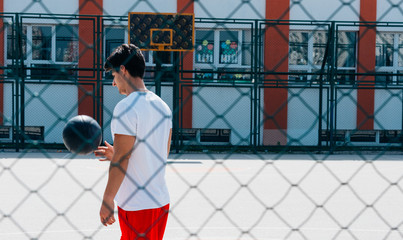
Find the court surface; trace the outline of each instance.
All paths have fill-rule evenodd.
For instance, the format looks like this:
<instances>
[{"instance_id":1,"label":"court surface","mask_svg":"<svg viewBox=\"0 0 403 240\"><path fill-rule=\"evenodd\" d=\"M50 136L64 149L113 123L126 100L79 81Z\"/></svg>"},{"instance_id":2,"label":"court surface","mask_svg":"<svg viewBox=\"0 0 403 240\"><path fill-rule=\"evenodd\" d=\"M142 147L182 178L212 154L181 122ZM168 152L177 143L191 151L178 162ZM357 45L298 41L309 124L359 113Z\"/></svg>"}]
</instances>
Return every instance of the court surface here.
<instances>
[{"instance_id":1,"label":"court surface","mask_svg":"<svg viewBox=\"0 0 403 240\"><path fill-rule=\"evenodd\" d=\"M171 196L171 211L164 240L191 239L316 239L320 240L327 239L402 239L403 207L403 162L399 153L386 155L369 154L365 155L346 154L324 155L292 154L281 155L277 154L171 154L167 168L166 177ZM32 152L26 153L0 152L0 239L10 240L29 239L119 239L120 233L118 223L108 227L101 225L98 215L101 199L107 178L108 162L98 162L93 155L73 158L66 152Z\"/></svg>"}]
</instances>

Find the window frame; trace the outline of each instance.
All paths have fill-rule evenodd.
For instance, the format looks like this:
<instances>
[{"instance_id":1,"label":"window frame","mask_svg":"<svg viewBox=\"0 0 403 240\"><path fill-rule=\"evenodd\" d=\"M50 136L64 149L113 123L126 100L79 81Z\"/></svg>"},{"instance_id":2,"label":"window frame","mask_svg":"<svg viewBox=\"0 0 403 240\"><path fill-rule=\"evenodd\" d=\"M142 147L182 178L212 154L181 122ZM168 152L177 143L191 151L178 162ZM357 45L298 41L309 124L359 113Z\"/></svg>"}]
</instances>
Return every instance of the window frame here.
<instances>
[{"instance_id":1,"label":"window frame","mask_svg":"<svg viewBox=\"0 0 403 240\"><path fill-rule=\"evenodd\" d=\"M289 65L288 64L290 75L288 76L292 75L293 72L298 73L306 73L306 75L299 75L304 77L299 81L304 82L311 82L313 77L312 72L313 74L313 70L318 70L321 68L320 67L317 69L313 66L318 66L320 65L313 65L314 53L314 40L313 36L314 31L306 30L290 30L290 34L293 32L307 33L307 40L308 38L307 47L307 55L306 64L303 65L297 64L290 65L290 59L288 59ZM290 47L290 42L289 44L289 49Z\"/></svg>"},{"instance_id":2,"label":"window frame","mask_svg":"<svg viewBox=\"0 0 403 240\"><path fill-rule=\"evenodd\" d=\"M321 69L321 65L314 65L314 48L315 44L321 44L314 42L314 34L317 32L326 33L326 31L299 30L290 30L290 32L299 32L308 34L307 51L307 64L301 65L288 65L290 74L289 76L291 76L293 72L298 73L306 73L306 75L298 75L303 77L299 80L295 80L304 83L317 83L313 74ZM352 71L356 72L357 64L357 43L358 45L357 36L357 31L337 31L340 32L351 32L355 33L355 41L354 46L355 44L354 67L340 67L336 65L336 71ZM338 37L336 40L336 49L335 47L336 60L337 62L338 56ZM340 80L339 84L349 84L349 85L354 84L350 82L348 83L344 83L349 81L343 81L343 83Z\"/></svg>"},{"instance_id":3,"label":"window frame","mask_svg":"<svg viewBox=\"0 0 403 240\"><path fill-rule=\"evenodd\" d=\"M242 47L244 43L243 39L244 31L248 31L250 29L220 29L200 28L195 29L195 37L198 31L211 31L215 33L213 33L214 41L214 52L213 63L200 63L196 62L196 54L194 54L193 61L195 68L206 69L216 69L225 67L234 68L250 68L252 65L243 64L242 60L243 54ZM220 63L220 41L221 43L220 34L222 31L237 32L238 44L237 63Z\"/></svg>"},{"instance_id":4,"label":"window frame","mask_svg":"<svg viewBox=\"0 0 403 240\"><path fill-rule=\"evenodd\" d=\"M382 32L377 32L377 35L380 34L384 33L393 34L393 53L392 58L393 56L392 66L378 66L376 62L375 66L376 65L375 69L376 73L389 73L394 74L391 81L383 81L377 80L375 81L379 84L390 84L395 85L403 83L398 79L403 77L395 75L398 74L402 74L403 72L403 60L400 67L399 62L399 45L403 45L403 33L401 32L392 32L380 31ZM402 36L402 43L400 43L400 36ZM378 76L381 77L382 75Z\"/></svg>"},{"instance_id":5,"label":"window frame","mask_svg":"<svg viewBox=\"0 0 403 240\"><path fill-rule=\"evenodd\" d=\"M238 78L232 79L230 75L239 75L235 72L238 70L243 71L251 68L251 64L243 64L243 51L244 41L244 35L247 35L247 31L251 31L251 29L242 29L238 28L230 29L219 28L215 29L207 28L196 28L195 31L195 37L198 31L208 31L212 32L214 42L213 55L213 63L198 63L196 60L197 56L196 52L193 57L193 65L195 70L201 71L205 73L194 73L193 77L195 81L208 81L212 82L245 81L241 78L237 79ZM220 44L221 40L220 33L225 32L237 32L238 43L237 50L237 63L220 63ZM223 71L222 73L210 73L213 71L224 70L222 69L232 70L228 72ZM204 74L209 77L204 78ZM228 74L229 78L224 77ZM201 78L197 76L201 74ZM250 82L253 80L248 80L246 81ZM252 44L252 38L251 41Z\"/></svg>"},{"instance_id":6,"label":"window frame","mask_svg":"<svg viewBox=\"0 0 403 240\"><path fill-rule=\"evenodd\" d=\"M56 29L59 24L23 24L22 27L26 27L26 47L25 45L26 53L26 57L22 63L27 67L26 72L26 76L33 80L37 79L32 73L32 68L36 65L56 65L67 66L78 67L78 63L79 59L77 58L77 61L56 61L57 53L56 43L57 43ZM32 31L33 27L50 27L51 33L50 59L46 60L39 60L33 59L33 36ZM4 44L4 54L5 64L8 66L12 65L16 59L8 58L7 54L8 50L8 29L12 26L8 24L5 25ZM76 27L77 31L77 44L79 44L78 31L78 24L71 24L70 27ZM14 33L14 42L16 36ZM77 51L79 50L77 45ZM77 56L79 53L77 52ZM67 78L64 80L68 80Z\"/></svg>"}]
</instances>

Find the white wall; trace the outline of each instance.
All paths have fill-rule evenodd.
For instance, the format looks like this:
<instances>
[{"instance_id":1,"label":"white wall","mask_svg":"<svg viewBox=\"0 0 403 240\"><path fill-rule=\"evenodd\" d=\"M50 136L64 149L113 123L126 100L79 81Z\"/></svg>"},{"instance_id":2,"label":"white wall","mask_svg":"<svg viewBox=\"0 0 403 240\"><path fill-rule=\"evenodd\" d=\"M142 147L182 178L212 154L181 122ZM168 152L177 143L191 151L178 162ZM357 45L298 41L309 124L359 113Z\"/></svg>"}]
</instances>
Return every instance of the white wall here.
<instances>
[{"instance_id":1,"label":"white wall","mask_svg":"<svg viewBox=\"0 0 403 240\"><path fill-rule=\"evenodd\" d=\"M44 13L65 14L78 14L79 4L79 0L43 0L39 1L27 0L4 0L4 12L17 12L40 13Z\"/></svg>"},{"instance_id":2,"label":"white wall","mask_svg":"<svg viewBox=\"0 0 403 240\"><path fill-rule=\"evenodd\" d=\"M25 97L25 126L44 126L45 143L63 143L62 134L63 129L67 120L78 114L77 109L78 90L76 86L72 85L62 85L58 84L53 85L41 84L26 84ZM11 121L15 119L12 112L13 111L12 94L13 93L11 84L4 84L4 125L12 125ZM60 118L66 118L66 121L61 120Z\"/></svg>"},{"instance_id":3,"label":"white wall","mask_svg":"<svg viewBox=\"0 0 403 240\"><path fill-rule=\"evenodd\" d=\"M290 1L290 19L295 20L325 20L358 21L360 9L360 0L345 1L327 0L321 0L319 5L317 0ZM234 18L261 19L265 18L265 0L252 0L248 2L229 0L204 0L204 1L194 1L194 9L196 17ZM79 14L79 0L43 0L39 1L25 0L4 0L4 12L11 12L47 13L64 14ZM131 0L103 0L104 14L109 15L127 16L128 12L159 12L172 13L177 12L177 0L151 0L143 1L139 0L135 1ZM377 0L377 21L382 21L401 22L402 18L401 5L401 0ZM345 5L342 3L350 3Z\"/></svg>"},{"instance_id":4,"label":"white wall","mask_svg":"<svg viewBox=\"0 0 403 240\"><path fill-rule=\"evenodd\" d=\"M62 132L67 120L77 115L78 113L78 89L76 85L46 84L26 84L25 97L25 126L45 126L45 143L63 143L62 136ZM66 121L65 121L60 118L66 118Z\"/></svg>"},{"instance_id":5,"label":"white wall","mask_svg":"<svg viewBox=\"0 0 403 240\"><path fill-rule=\"evenodd\" d=\"M345 129L349 130L352 129L356 129L357 125L357 91L353 89L337 89L337 98L336 102L337 110L336 108L337 113L336 124L337 124L336 128L339 129Z\"/></svg>"},{"instance_id":6,"label":"white wall","mask_svg":"<svg viewBox=\"0 0 403 240\"><path fill-rule=\"evenodd\" d=\"M194 11L196 17L209 18L229 18L258 19L265 19L265 0L250 0L249 2L230 0L204 0L202 1L194 1Z\"/></svg>"},{"instance_id":7,"label":"white wall","mask_svg":"<svg viewBox=\"0 0 403 240\"><path fill-rule=\"evenodd\" d=\"M251 109L250 88L218 87L193 87L193 111L192 117L193 121L193 128L209 128L232 129L231 134L231 144L238 145L249 145L249 141L251 118ZM218 115L223 115L221 119L217 118ZM244 141L245 138L247 142Z\"/></svg>"},{"instance_id":8,"label":"white wall","mask_svg":"<svg viewBox=\"0 0 403 240\"><path fill-rule=\"evenodd\" d=\"M0 97L3 97L3 119L4 125L6 125L11 126L14 118L13 113L13 88L11 83L5 83L4 86L2 95Z\"/></svg>"},{"instance_id":9,"label":"white wall","mask_svg":"<svg viewBox=\"0 0 403 240\"><path fill-rule=\"evenodd\" d=\"M165 101L171 110L172 112L173 110L173 87L169 86L162 86L161 89L161 99ZM155 92L154 89L155 88L148 87L151 91Z\"/></svg>"},{"instance_id":10,"label":"white wall","mask_svg":"<svg viewBox=\"0 0 403 240\"><path fill-rule=\"evenodd\" d=\"M390 130L402 129L402 90L394 90L390 89L386 90L378 89L375 92L375 106L374 112L375 118L374 125L374 129L385 130L389 129Z\"/></svg>"},{"instance_id":11,"label":"white wall","mask_svg":"<svg viewBox=\"0 0 403 240\"><path fill-rule=\"evenodd\" d=\"M324 20L347 21L359 21L360 4L360 0L345 1L333 0L305 0L301 1L290 1L290 20ZM344 2L351 3L347 5L343 5Z\"/></svg>"},{"instance_id":12,"label":"white wall","mask_svg":"<svg viewBox=\"0 0 403 240\"><path fill-rule=\"evenodd\" d=\"M129 12L154 12L169 13L173 13L177 12L177 0L151 0L143 1L139 0L135 1L131 0L103 0L104 10L104 15L108 15L127 16Z\"/></svg>"},{"instance_id":13,"label":"white wall","mask_svg":"<svg viewBox=\"0 0 403 240\"><path fill-rule=\"evenodd\" d=\"M402 22L403 17L402 10L402 2L399 0L377 0L377 21L387 22ZM397 6L392 6L395 5Z\"/></svg>"},{"instance_id":14,"label":"white wall","mask_svg":"<svg viewBox=\"0 0 403 240\"><path fill-rule=\"evenodd\" d=\"M311 146L318 144L319 114L319 89L289 88L287 109L288 113L287 126L288 144L293 145ZM327 91L323 90L323 95L322 116L325 116L322 120L322 129L326 129L326 124L327 104L326 106L327 98Z\"/></svg>"}]
</instances>

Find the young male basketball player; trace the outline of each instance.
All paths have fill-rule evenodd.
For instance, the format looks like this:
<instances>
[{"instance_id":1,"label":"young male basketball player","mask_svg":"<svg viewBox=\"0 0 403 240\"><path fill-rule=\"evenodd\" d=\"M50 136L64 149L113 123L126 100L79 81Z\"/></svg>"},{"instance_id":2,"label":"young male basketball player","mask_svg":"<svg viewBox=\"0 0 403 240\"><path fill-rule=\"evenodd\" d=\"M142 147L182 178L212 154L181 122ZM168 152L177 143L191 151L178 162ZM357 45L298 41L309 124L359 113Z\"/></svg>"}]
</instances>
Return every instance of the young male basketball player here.
<instances>
[{"instance_id":1,"label":"young male basketball player","mask_svg":"<svg viewBox=\"0 0 403 240\"><path fill-rule=\"evenodd\" d=\"M170 145L172 122L172 112L162 99L146 88L143 79L145 68L145 60L139 48L132 44L122 44L107 59L104 66L106 71L112 71L113 79L113 86L117 86L118 92L127 96L116 105L111 123L111 129L114 142L113 146L105 142L106 146L100 147L95 151L95 155L103 160L111 160L107 185L104 194L100 214L100 220L106 226L114 223L114 198L118 207L118 214L122 235L121 240L130 240L139 239L158 240L163 238L168 216L170 198L165 180L165 168Z\"/></svg>"}]
</instances>

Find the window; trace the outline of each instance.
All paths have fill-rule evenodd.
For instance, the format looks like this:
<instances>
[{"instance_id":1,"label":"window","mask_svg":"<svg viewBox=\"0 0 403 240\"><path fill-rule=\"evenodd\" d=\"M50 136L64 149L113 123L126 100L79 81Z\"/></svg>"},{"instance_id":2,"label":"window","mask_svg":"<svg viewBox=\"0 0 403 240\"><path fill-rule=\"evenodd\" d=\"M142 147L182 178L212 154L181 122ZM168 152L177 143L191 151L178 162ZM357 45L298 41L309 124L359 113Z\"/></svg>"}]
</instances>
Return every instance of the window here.
<instances>
[{"instance_id":1,"label":"window","mask_svg":"<svg viewBox=\"0 0 403 240\"><path fill-rule=\"evenodd\" d=\"M235 67L250 66L251 62L250 58L252 45L251 40L251 30L206 30L200 29L196 30L195 49L195 64L201 67L206 67L213 68L230 66L231 67Z\"/></svg>"},{"instance_id":2,"label":"window","mask_svg":"<svg viewBox=\"0 0 403 240\"><path fill-rule=\"evenodd\" d=\"M315 66L322 66L324 60L327 44L328 40L328 36L326 32L315 32L313 35L313 57L312 64Z\"/></svg>"},{"instance_id":3,"label":"window","mask_svg":"<svg viewBox=\"0 0 403 240\"><path fill-rule=\"evenodd\" d=\"M31 43L32 51L32 60L51 60L52 56L51 51L52 53L52 27L44 26L32 26L32 45Z\"/></svg>"},{"instance_id":4,"label":"window","mask_svg":"<svg viewBox=\"0 0 403 240\"><path fill-rule=\"evenodd\" d=\"M316 31L312 32L302 31L290 31L289 38L289 71L294 73L288 76L290 80L301 82L309 81L314 83L318 82L321 72L320 73L325 56L328 40L328 33L324 31ZM337 69L338 75L336 79L339 84L350 84L354 83L354 75L356 64L356 32L346 32L340 31L337 35L337 50L336 48ZM326 72L324 72L322 79L326 80Z\"/></svg>"},{"instance_id":5,"label":"window","mask_svg":"<svg viewBox=\"0 0 403 240\"><path fill-rule=\"evenodd\" d=\"M355 68L356 66L356 33L354 32L339 32L337 36L337 67L340 68Z\"/></svg>"},{"instance_id":6,"label":"window","mask_svg":"<svg viewBox=\"0 0 403 240\"><path fill-rule=\"evenodd\" d=\"M238 32L236 31L220 31L220 40L219 44L220 48L219 55L219 63L222 64L237 64L238 62L238 52L239 48L238 47L239 43L238 36Z\"/></svg>"},{"instance_id":7,"label":"window","mask_svg":"<svg viewBox=\"0 0 403 240\"><path fill-rule=\"evenodd\" d=\"M204 63L213 64L214 62L214 32L212 31L198 31L196 32L195 53L195 63Z\"/></svg>"},{"instance_id":8,"label":"window","mask_svg":"<svg viewBox=\"0 0 403 240\"><path fill-rule=\"evenodd\" d=\"M8 25L5 25L7 29L7 59L11 60L17 58L17 52L15 44L17 44L16 39L17 39L16 34L17 34L14 30L12 26ZM22 52L24 60L27 58L27 27L23 25L22 30L20 33L22 41Z\"/></svg>"},{"instance_id":9,"label":"window","mask_svg":"<svg viewBox=\"0 0 403 240\"><path fill-rule=\"evenodd\" d=\"M289 75L289 79L298 82L310 82L317 78L315 74L321 67L321 61L323 61L324 53L324 49L326 49L327 36L325 32L314 32L294 31L290 31L289 36L289 70L292 74Z\"/></svg>"},{"instance_id":10,"label":"window","mask_svg":"<svg viewBox=\"0 0 403 240\"><path fill-rule=\"evenodd\" d=\"M381 33L376 35L376 66L393 66L393 50L394 34L386 33Z\"/></svg>"},{"instance_id":11,"label":"window","mask_svg":"<svg viewBox=\"0 0 403 240\"><path fill-rule=\"evenodd\" d=\"M25 25L21 28L21 41L24 58L24 64L27 68L26 72L28 79L69 79L72 77L76 77L77 73L74 69L77 67L78 57L78 26L74 25L68 25L60 24L58 25ZM16 49L17 40L16 31L13 32L11 26L7 26L7 40L6 44L7 54L7 64L12 64L12 60L17 58Z\"/></svg>"},{"instance_id":12,"label":"window","mask_svg":"<svg viewBox=\"0 0 403 240\"><path fill-rule=\"evenodd\" d=\"M289 64L292 65L307 65L308 61L308 33L300 32L290 32L290 37L289 35L290 40L289 43L290 47L289 52Z\"/></svg>"},{"instance_id":13,"label":"window","mask_svg":"<svg viewBox=\"0 0 403 240\"><path fill-rule=\"evenodd\" d=\"M195 74L195 79L209 81L235 81L245 80L246 82L250 82L250 74L246 74L244 73L250 71L252 60L252 34L251 30L230 30L218 29L214 30L206 29L197 29L195 33L195 52L194 57L195 69L202 72ZM220 72L216 74L211 72L211 70Z\"/></svg>"},{"instance_id":14,"label":"window","mask_svg":"<svg viewBox=\"0 0 403 240\"><path fill-rule=\"evenodd\" d=\"M356 32L337 32L337 42L336 47L337 45L336 53L337 69L336 82L340 84L355 84L356 61L357 57L356 51L356 42L357 44L356 36Z\"/></svg>"},{"instance_id":15,"label":"window","mask_svg":"<svg viewBox=\"0 0 403 240\"><path fill-rule=\"evenodd\" d=\"M69 26L59 25L61 26L56 26L56 62L78 62L78 30L76 26Z\"/></svg>"},{"instance_id":16,"label":"window","mask_svg":"<svg viewBox=\"0 0 403 240\"><path fill-rule=\"evenodd\" d=\"M402 84L403 77L401 75L403 72L403 34L395 33L388 33L383 32L377 33L376 40L376 69L377 75L375 79L377 83L382 84Z\"/></svg>"},{"instance_id":17,"label":"window","mask_svg":"<svg viewBox=\"0 0 403 240\"><path fill-rule=\"evenodd\" d=\"M104 31L105 37L105 59L112 53L114 49L124 43L125 43L125 30L122 28L105 28L105 33Z\"/></svg>"},{"instance_id":18,"label":"window","mask_svg":"<svg viewBox=\"0 0 403 240\"><path fill-rule=\"evenodd\" d=\"M242 40L241 47L242 65L251 66L252 62L252 50L253 46L252 39L252 32L250 31L242 31Z\"/></svg>"}]
</instances>

